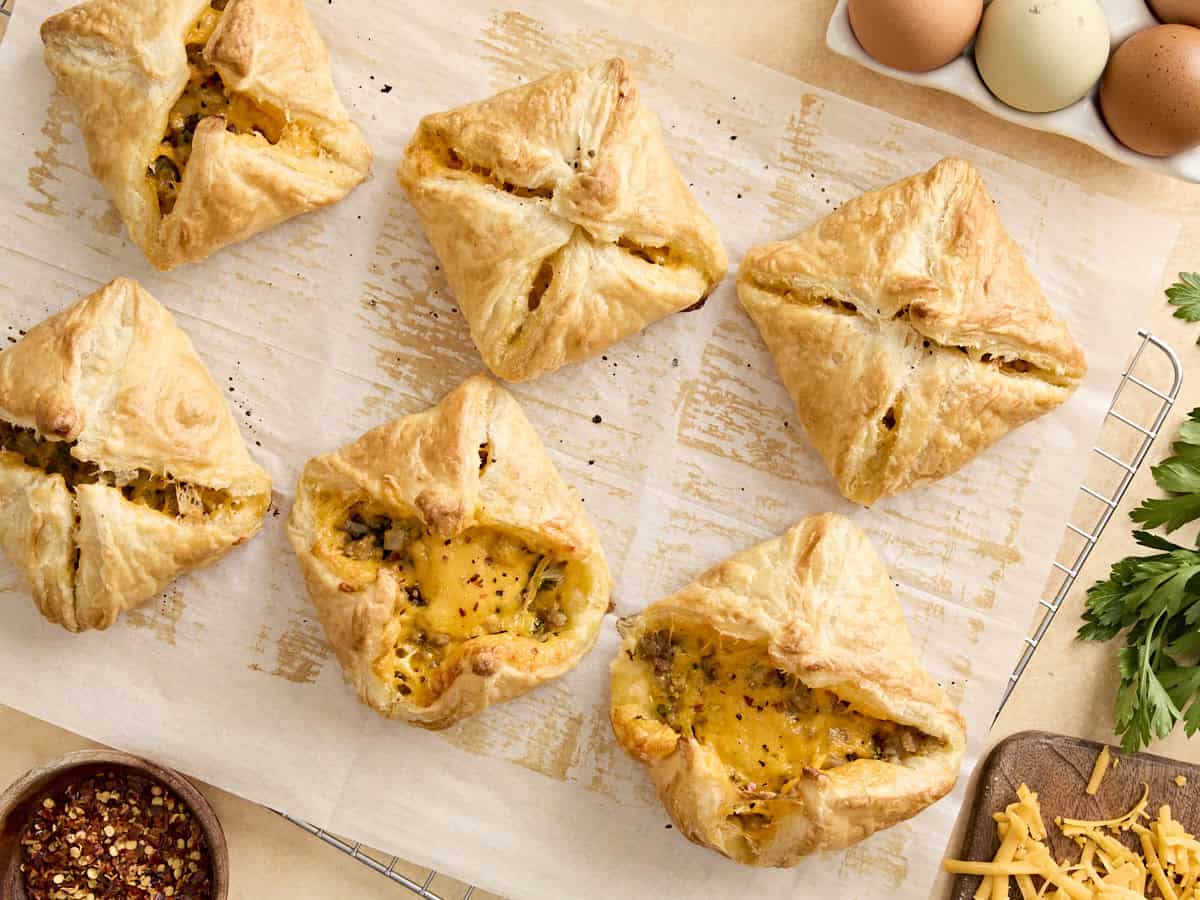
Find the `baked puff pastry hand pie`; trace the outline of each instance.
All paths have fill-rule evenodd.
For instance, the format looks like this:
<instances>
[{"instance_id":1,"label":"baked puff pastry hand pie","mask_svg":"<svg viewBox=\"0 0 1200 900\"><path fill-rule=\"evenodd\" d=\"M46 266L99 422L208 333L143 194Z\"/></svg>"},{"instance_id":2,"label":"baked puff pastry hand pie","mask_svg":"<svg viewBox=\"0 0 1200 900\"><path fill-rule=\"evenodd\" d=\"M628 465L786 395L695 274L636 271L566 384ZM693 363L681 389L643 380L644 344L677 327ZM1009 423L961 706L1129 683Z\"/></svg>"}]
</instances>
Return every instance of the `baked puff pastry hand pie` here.
<instances>
[{"instance_id":1,"label":"baked puff pastry hand pie","mask_svg":"<svg viewBox=\"0 0 1200 900\"><path fill-rule=\"evenodd\" d=\"M420 217L488 368L509 381L525 381L595 354L661 318L700 303L724 276L728 261L715 227L697 204L669 156L657 117L643 106L625 61L616 58L584 69L560 72L485 100L423 118L399 168L399 179Z\"/></svg>"},{"instance_id":2,"label":"baked puff pastry hand pie","mask_svg":"<svg viewBox=\"0 0 1200 900\"><path fill-rule=\"evenodd\" d=\"M301 0L91 0L45 20L41 28L46 62L74 107L95 174L102 183L136 243L160 270L203 259L219 248L248 237L292 217L341 199L368 174L372 153L335 92L327 50Z\"/></svg>"},{"instance_id":3,"label":"baked puff pastry hand pie","mask_svg":"<svg viewBox=\"0 0 1200 900\"><path fill-rule=\"evenodd\" d=\"M429 410L374 429L341 450L309 460L301 476L288 530L316 609L347 677L361 699L383 715L436 729L520 694L573 668L594 643L610 601L610 578L604 554L579 499L564 485L532 427L511 395L485 376L473 376Z\"/></svg>"},{"instance_id":4,"label":"baked puff pastry hand pie","mask_svg":"<svg viewBox=\"0 0 1200 900\"><path fill-rule=\"evenodd\" d=\"M845 498L865 504L952 473L1014 428L1057 407L1069 397L1086 373L1084 356L1066 326L1050 307L1016 243L1006 232L978 172L969 163L947 158L926 172L852 200L792 240L752 248L742 266L737 284L740 300L762 333L809 437L824 458Z\"/></svg>"},{"instance_id":5,"label":"baked puff pastry hand pie","mask_svg":"<svg viewBox=\"0 0 1200 900\"><path fill-rule=\"evenodd\" d=\"M0 356L0 546L28 580L42 615L72 631L109 627L120 613L144 603L182 572L209 563L256 533L270 502L270 478L250 458L230 410L189 341L168 312L135 282L120 278L35 327Z\"/></svg>"},{"instance_id":6,"label":"baked puff pastry hand pie","mask_svg":"<svg viewBox=\"0 0 1200 900\"><path fill-rule=\"evenodd\" d=\"M866 536L849 519L828 514L806 518L780 537L758 545L716 566L683 590L618 623L624 641L612 666L611 722L620 744L645 766L677 828L691 840L746 865L787 867L813 851L842 849L910 817L952 790L965 746L965 723L916 657L895 590Z\"/></svg>"}]
</instances>

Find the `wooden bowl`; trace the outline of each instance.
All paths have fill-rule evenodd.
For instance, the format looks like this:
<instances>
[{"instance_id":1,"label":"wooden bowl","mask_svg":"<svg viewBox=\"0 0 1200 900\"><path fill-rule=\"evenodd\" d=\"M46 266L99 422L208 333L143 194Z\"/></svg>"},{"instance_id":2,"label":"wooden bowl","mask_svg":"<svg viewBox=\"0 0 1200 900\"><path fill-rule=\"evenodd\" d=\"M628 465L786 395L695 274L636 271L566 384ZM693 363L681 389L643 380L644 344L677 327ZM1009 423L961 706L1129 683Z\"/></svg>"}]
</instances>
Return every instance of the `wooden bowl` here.
<instances>
[{"instance_id":1,"label":"wooden bowl","mask_svg":"<svg viewBox=\"0 0 1200 900\"><path fill-rule=\"evenodd\" d=\"M103 771L128 770L162 783L173 792L194 814L207 840L212 864L212 900L228 900L228 853L223 831L215 814L205 797L181 774L132 755L113 750L85 750L70 753L25 774L0 795L0 896L9 900L27 900L20 869L21 855L20 838L35 808L34 802L45 793L65 788L69 784Z\"/></svg>"}]
</instances>

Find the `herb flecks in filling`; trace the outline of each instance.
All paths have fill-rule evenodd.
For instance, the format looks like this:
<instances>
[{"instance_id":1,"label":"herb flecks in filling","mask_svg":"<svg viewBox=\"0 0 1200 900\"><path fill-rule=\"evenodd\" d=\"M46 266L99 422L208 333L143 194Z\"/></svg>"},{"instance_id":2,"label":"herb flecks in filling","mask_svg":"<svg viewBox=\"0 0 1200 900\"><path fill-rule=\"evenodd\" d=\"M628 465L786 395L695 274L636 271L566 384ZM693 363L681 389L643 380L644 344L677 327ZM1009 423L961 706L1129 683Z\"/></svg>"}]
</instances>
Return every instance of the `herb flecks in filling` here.
<instances>
[{"instance_id":1,"label":"herb flecks in filling","mask_svg":"<svg viewBox=\"0 0 1200 900\"><path fill-rule=\"evenodd\" d=\"M156 474L144 469L115 472L101 469L97 463L77 458L72 451L77 443L42 439L34 430L0 421L0 451L16 454L25 465L62 478L72 494L78 485L99 484L118 490L126 500L177 518L196 519L211 516L225 510L235 510L240 502L224 491L176 480L169 474Z\"/></svg>"},{"instance_id":2,"label":"herb flecks in filling","mask_svg":"<svg viewBox=\"0 0 1200 900\"><path fill-rule=\"evenodd\" d=\"M214 116L224 117L226 130L239 134L256 134L270 144L278 146L296 155L318 156L322 150L312 131L299 122L291 121L282 111L271 109L229 89L214 66L205 60L203 52L227 5L227 0L212 0L184 38L189 70L189 80L169 114L166 132L147 168L147 178L153 183L161 215L168 215L174 208L186 166L190 158L195 130L203 119Z\"/></svg>"},{"instance_id":3,"label":"herb flecks in filling","mask_svg":"<svg viewBox=\"0 0 1200 900\"><path fill-rule=\"evenodd\" d=\"M555 639L570 623L586 599L582 572L569 563L533 549L516 536L490 527L473 527L449 539L432 535L417 520L396 518L370 501L355 502L335 520L332 551L343 560L331 559L347 575L349 589L358 590L375 581L381 570L388 569L401 585L386 637L387 650L374 662L377 674L391 683L399 695L419 705L428 705L444 690L442 667L454 660L467 642L489 635L506 634L544 644Z\"/></svg>"},{"instance_id":4,"label":"herb flecks in filling","mask_svg":"<svg viewBox=\"0 0 1200 900\"><path fill-rule=\"evenodd\" d=\"M633 657L644 662L651 676L652 715L681 734L688 735L713 749L727 766L731 780L748 796L772 798L807 769L827 771L861 759L896 762L917 753L936 740L915 729L862 714L831 691L810 688L792 674L773 666L761 644L727 639L677 626L649 631L637 643ZM767 811L756 798L754 808L739 809L734 815L760 817Z\"/></svg>"}]
</instances>

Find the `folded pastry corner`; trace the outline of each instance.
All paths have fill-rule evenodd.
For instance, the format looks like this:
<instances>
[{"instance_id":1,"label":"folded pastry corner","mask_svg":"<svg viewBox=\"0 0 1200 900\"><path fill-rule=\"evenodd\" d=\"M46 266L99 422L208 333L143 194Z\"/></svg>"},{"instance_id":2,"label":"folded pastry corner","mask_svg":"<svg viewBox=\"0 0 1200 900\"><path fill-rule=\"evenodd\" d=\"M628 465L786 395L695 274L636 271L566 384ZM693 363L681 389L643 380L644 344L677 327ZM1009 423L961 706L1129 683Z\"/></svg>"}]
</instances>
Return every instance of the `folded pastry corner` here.
<instances>
[{"instance_id":1,"label":"folded pastry corner","mask_svg":"<svg viewBox=\"0 0 1200 900\"><path fill-rule=\"evenodd\" d=\"M1018 245L1006 231L977 170L968 162L945 158L928 171L856 198L791 240L751 248L737 278L740 300L762 334L807 434L825 460L844 497L866 504L950 474L1016 427L1061 405L1087 373L1083 352L1043 294Z\"/></svg>"},{"instance_id":2,"label":"folded pastry corner","mask_svg":"<svg viewBox=\"0 0 1200 900\"><path fill-rule=\"evenodd\" d=\"M309 461L300 478L288 528L312 600L347 678L361 700L382 714L433 729L443 728L494 703L511 699L572 669L594 644L610 602L611 582L603 551L579 499L562 481L515 399L489 378L478 374L444 397L437 406L374 429L347 446Z\"/></svg>"},{"instance_id":3,"label":"folded pastry corner","mask_svg":"<svg viewBox=\"0 0 1200 900\"><path fill-rule=\"evenodd\" d=\"M677 829L694 842L747 865L788 867L811 852L842 849L911 817L949 792L955 784L965 745L965 724L942 690L918 661L894 587L865 534L846 518L827 514L805 518L782 536L757 545L717 565L685 589L618 623L623 640L612 666L611 722L619 743L645 767Z\"/></svg>"},{"instance_id":4,"label":"folded pastry corner","mask_svg":"<svg viewBox=\"0 0 1200 900\"><path fill-rule=\"evenodd\" d=\"M692 195L669 155L657 117L642 104L627 63L615 58L586 68L562 71L488 99L424 117L398 169L399 180L417 211L489 369L510 382L530 379L590 356L666 316L701 303L725 275L728 260L716 229Z\"/></svg>"},{"instance_id":5,"label":"folded pastry corner","mask_svg":"<svg viewBox=\"0 0 1200 900\"><path fill-rule=\"evenodd\" d=\"M35 327L0 356L0 546L30 583L35 602L45 617L72 631L109 627L120 613L148 601L179 574L210 562L257 533L270 502L270 478L250 457L230 409L191 344L169 313L134 281L120 278Z\"/></svg>"},{"instance_id":6,"label":"folded pastry corner","mask_svg":"<svg viewBox=\"0 0 1200 900\"><path fill-rule=\"evenodd\" d=\"M334 87L328 52L302 0L162 0L152 3L117 0L90 0L47 19L41 27L46 63L74 108L96 174L134 239L154 265L163 270L204 258L225 245L240 241L294 216L339 201L368 175L372 154L359 129L352 123Z\"/></svg>"}]
</instances>

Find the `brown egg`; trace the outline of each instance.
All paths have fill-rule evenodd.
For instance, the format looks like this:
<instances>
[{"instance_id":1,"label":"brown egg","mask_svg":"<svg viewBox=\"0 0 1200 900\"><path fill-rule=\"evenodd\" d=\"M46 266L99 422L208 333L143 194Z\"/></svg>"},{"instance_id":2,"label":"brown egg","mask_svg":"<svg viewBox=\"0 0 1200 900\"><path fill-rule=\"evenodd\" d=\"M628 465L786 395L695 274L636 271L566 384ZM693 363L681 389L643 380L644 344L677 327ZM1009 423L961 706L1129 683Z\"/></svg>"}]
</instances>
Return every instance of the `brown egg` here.
<instances>
[{"instance_id":1,"label":"brown egg","mask_svg":"<svg viewBox=\"0 0 1200 900\"><path fill-rule=\"evenodd\" d=\"M1195 27L1200 27L1200 3L1195 0L1147 0L1150 8L1160 20L1166 23L1186 24Z\"/></svg>"},{"instance_id":2,"label":"brown egg","mask_svg":"<svg viewBox=\"0 0 1200 900\"><path fill-rule=\"evenodd\" d=\"M863 49L876 60L891 67L912 72L924 72L943 66L962 54L977 30L983 12L983 0L850 0L848 7L850 22L855 35Z\"/></svg>"},{"instance_id":3,"label":"brown egg","mask_svg":"<svg viewBox=\"0 0 1200 900\"><path fill-rule=\"evenodd\" d=\"M1200 29L1182 25L1159 25L1136 33L1122 44L1113 55L1102 81L1100 95L1102 111L1109 128L1122 143L1134 150L1152 156L1169 156L1200 145Z\"/></svg>"}]
</instances>

